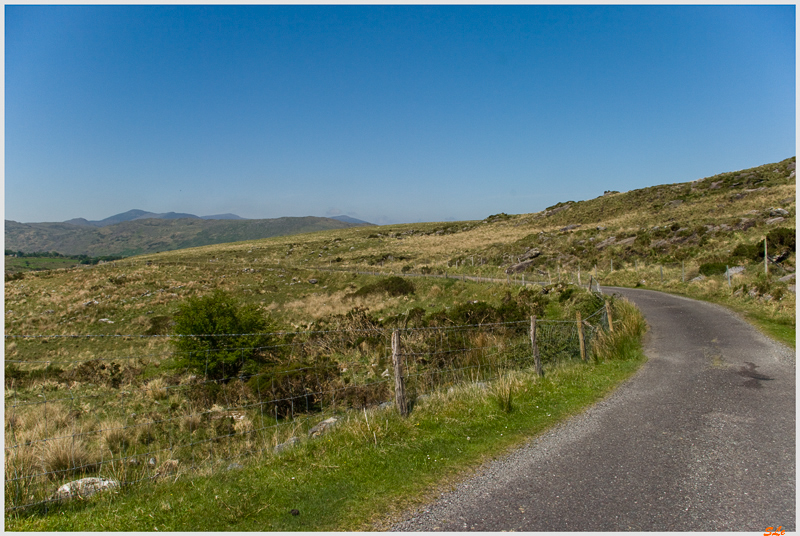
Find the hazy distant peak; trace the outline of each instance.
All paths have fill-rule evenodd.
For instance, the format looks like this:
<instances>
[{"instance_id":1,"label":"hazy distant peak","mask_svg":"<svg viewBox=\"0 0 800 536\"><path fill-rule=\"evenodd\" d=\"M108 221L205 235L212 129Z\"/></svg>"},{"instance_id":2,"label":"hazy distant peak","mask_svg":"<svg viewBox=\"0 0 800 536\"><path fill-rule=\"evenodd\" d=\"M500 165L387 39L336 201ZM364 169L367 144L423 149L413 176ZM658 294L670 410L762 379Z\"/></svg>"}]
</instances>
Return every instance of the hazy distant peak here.
<instances>
[{"instance_id":1,"label":"hazy distant peak","mask_svg":"<svg viewBox=\"0 0 800 536\"><path fill-rule=\"evenodd\" d=\"M247 219L231 213L225 213L225 214L202 216L201 215L201 219L209 219L228 220Z\"/></svg>"},{"instance_id":2,"label":"hazy distant peak","mask_svg":"<svg viewBox=\"0 0 800 536\"><path fill-rule=\"evenodd\" d=\"M348 216L344 215L337 216L332 216L328 218L348 223L360 225L374 225L374 224Z\"/></svg>"},{"instance_id":3,"label":"hazy distant peak","mask_svg":"<svg viewBox=\"0 0 800 536\"><path fill-rule=\"evenodd\" d=\"M138 220L143 219L183 219L187 218L192 219L199 219L199 217L193 214L183 213L170 212L166 213L157 214L153 213L147 213L134 219Z\"/></svg>"}]
</instances>

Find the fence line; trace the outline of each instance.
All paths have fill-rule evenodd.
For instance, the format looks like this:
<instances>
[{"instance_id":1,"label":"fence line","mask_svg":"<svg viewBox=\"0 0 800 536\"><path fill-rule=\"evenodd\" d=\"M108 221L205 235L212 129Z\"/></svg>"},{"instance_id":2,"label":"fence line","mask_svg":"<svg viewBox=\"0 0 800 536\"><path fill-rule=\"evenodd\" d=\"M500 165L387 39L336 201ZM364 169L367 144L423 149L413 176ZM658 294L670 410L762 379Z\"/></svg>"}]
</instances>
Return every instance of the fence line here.
<instances>
[{"instance_id":1,"label":"fence line","mask_svg":"<svg viewBox=\"0 0 800 536\"><path fill-rule=\"evenodd\" d=\"M401 338L404 369L400 377L411 401L457 383L492 381L506 370L534 367L526 321L496 323L400 329L379 328L275 333L295 337L290 343L257 348L279 348L288 353L287 362L273 370L247 374L236 371L215 379L201 374L192 379L188 367L172 374L173 380L143 378L156 365L145 362L125 380L106 384L103 375L90 376L96 384L70 383L69 374L84 364L100 363L106 372L114 367L114 358L75 360L6 360L6 365L48 364L37 369L21 370L6 390L6 511L43 506L59 499L53 488L80 476L95 475L114 478L125 486L174 474L180 462L181 471L213 470L227 461L274 450L310 432L324 417L342 415L348 408L387 407L396 396L393 385L398 379L391 366L393 332ZM537 346L544 362L581 359L577 344L577 324L573 321L538 320ZM588 339L604 328L604 308L586 318ZM355 344L366 333L371 334L366 350ZM58 364L74 365L68 370L53 369ZM87 374L100 370L89 367Z\"/></svg>"}]
</instances>

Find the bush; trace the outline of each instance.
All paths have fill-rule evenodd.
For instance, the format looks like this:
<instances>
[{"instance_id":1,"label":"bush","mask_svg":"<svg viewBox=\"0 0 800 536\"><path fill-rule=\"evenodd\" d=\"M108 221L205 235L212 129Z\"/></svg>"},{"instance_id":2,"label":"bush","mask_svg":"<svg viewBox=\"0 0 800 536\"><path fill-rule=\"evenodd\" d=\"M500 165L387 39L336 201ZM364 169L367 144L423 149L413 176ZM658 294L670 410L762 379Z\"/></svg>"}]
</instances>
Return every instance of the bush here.
<instances>
[{"instance_id":1,"label":"bush","mask_svg":"<svg viewBox=\"0 0 800 536\"><path fill-rule=\"evenodd\" d=\"M759 247L757 244L753 245L745 244L738 244L733 250L731 254L731 259L733 260L744 259L754 261L756 261L763 258L763 246Z\"/></svg>"},{"instance_id":2,"label":"bush","mask_svg":"<svg viewBox=\"0 0 800 536\"><path fill-rule=\"evenodd\" d=\"M347 296L349 297L364 296L371 294L387 293L390 296L401 296L415 293L415 286L409 281L397 276L393 276L374 283L366 285L357 291Z\"/></svg>"},{"instance_id":3,"label":"bush","mask_svg":"<svg viewBox=\"0 0 800 536\"><path fill-rule=\"evenodd\" d=\"M229 295L221 291L216 291L213 295L199 298L190 298L179 306L175 319L175 337L173 343L177 356L176 364L206 375L207 378L218 379L235 376L246 364L254 364L266 362L269 355L267 348L274 337L268 333L272 327L269 319L261 314L255 305L240 305Z\"/></svg>"},{"instance_id":4,"label":"bush","mask_svg":"<svg viewBox=\"0 0 800 536\"><path fill-rule=\"evenodd\" d=\"M796 251L796 240L795 229L783 228L776 228L768 233L767 236L768 247L771 249L788 249L793 252ZM761 258L763 258L763 254L762 252Z\"/></svg>"},{"instance_id":5,"label":"bush","mask_svg":"<svg viewBox=\"0 0 800 536\"><path fill-rule=\"evenodd\" d=\"M700 274L705 276L720 275L726 273L727 267L725 263L715 262L700 264L699 270Z\"/></svg>"}]
</instances>

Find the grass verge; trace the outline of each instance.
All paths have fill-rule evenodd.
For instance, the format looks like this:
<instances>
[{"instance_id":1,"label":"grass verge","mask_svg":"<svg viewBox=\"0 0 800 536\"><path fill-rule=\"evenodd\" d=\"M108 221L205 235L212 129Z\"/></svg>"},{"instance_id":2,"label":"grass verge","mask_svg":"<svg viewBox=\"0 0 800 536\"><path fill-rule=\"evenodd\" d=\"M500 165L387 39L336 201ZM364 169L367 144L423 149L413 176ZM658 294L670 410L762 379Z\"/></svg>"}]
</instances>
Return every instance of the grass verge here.
<instances>
[{"instance_id":1,"label":"grass verge","mask_svg":"<svg viewBox=\"0 0 800 536\"><path fill-rule=\"evenodd\" d=\"M627 319L636 310L624 306L616 333L597 339L596 353L610 358L596 363L574 362L546 367L544 379L529 371L509 372L497 385L466 384L419 399L409 417L404 419L389 409L346 412L335 430L317 439L305 441L281 455L268 454L251 460L247 466L203 476L178 476L165 481L99 494L86 500L50 507L50 511L6 513L5 529L18 531L85 530L213 530L217 531L364 530L383 526L405 510L432 499L438 490L461 479L483 461L503 453L600 400L637 370L644 360L639 341L645 326L641 318Z\"/></svg>"}]
</instances>

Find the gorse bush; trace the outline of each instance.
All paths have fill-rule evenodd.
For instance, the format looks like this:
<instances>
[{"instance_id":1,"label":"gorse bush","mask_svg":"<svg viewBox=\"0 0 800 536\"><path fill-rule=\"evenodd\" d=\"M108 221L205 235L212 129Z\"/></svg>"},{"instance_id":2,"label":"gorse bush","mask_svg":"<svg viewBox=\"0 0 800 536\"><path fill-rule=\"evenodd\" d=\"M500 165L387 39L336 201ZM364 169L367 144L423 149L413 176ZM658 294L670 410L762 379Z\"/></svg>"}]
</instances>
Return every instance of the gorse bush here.
<instances>
[{"instance_id":1,"label":"gorse bush","mask_svg":"<svg viewBox=\"0 0 800 536\"><path fill-rule=\"evenodd\" d=\"M252 370L268 360L269 354L268 347L273 339L269 332L274 330L271 321L253 305L239 305L233 297L221 291L216 291L213 295L197 298L190 298L179 306L175 319L175 338L173 342L178 367L191 369L211 379L220 379L237 375L242 370Z\"/></svg>"},{"instance_id":2,"label":"gorse bush","mask_svg":"<svg viewBox=\"0 0 800 536\"><path fill-rule=\"evenodd\" d=\"M415 290L413 283L400 277L392 276L374 283L366 285L348 296L351 297L361 297L373 294L378 294L385 293L391 296L401 296L414 294Z\"/></svg>"},{"instance_id":3,"label":"gorse bush","mask_svg":"<svg viewBox=\"0 0 800 536\"><path fill-rule=\"evenodd\" d=\"M726 263L715 262L700 264L699 270L700 274L705 276L720 275L726 273L727 267Z\"/></svg>"}]
</instances>

